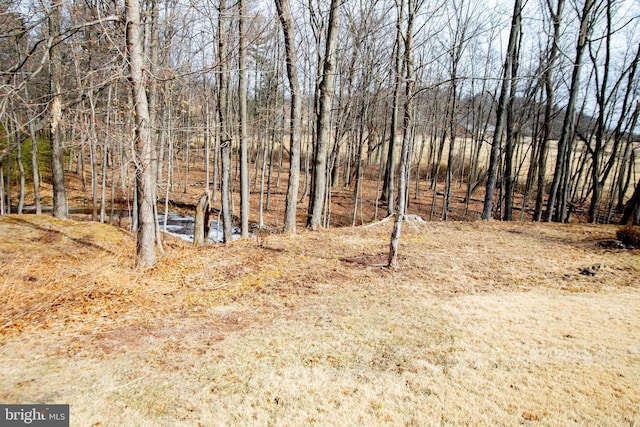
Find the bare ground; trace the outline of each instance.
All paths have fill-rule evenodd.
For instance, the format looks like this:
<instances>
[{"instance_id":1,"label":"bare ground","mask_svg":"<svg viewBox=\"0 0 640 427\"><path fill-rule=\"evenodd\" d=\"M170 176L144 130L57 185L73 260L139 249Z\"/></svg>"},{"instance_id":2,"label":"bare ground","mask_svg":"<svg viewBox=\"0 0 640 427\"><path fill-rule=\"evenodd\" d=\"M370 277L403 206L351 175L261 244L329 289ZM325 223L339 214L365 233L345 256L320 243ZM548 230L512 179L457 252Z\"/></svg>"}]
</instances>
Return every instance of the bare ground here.
<instances>
[{"instance_id":1,"label":"bare ground","mask_svg":"<svg viewBox=\"0 0 640 427\"><path fill-rule=\"evenodd\" d=\"M599 248L594 242L614 236L615 227L605 226L483 222L439 222L406 225L401 245L401 269L393 272L379 266L385 263L390 224L300 233L292 237L273 234L260 243L249 240L197 250L178 241L169 242L159 265L144 272L133 268L134 239L127 233L107 225L74 221L60 222L44 216L7 216L0 218L0 401L8 403L70 403L72 426L353 425L640 425L640 253L636 250L611 251ZM587 268L596 275L579 274Z\"/></svg>"}]
</instances>

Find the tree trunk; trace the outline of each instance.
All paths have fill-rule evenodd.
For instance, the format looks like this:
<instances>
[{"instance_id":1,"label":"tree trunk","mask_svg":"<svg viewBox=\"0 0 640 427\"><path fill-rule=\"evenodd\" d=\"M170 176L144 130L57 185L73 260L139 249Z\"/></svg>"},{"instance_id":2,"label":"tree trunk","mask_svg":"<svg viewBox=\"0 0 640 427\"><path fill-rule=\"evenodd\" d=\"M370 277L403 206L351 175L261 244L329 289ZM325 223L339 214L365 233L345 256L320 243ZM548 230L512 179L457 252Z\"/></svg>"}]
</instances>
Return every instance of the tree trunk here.
<instances>
[{"instance_id":1,"label":"tree trunk","mask_svg":"<svg viewBox=\"0 0 640 427\"><path fill-rule=\"evenodd\" d=\"M559 49L559 41L561 33L561 25L563 9L565 0L558 0L556 11L553 11L549 1L548 4L549 12L552 18L554 30L552 44L547 65L544 74L544 88L547 99L545 104L543 136L539 150L539 158L537 178L537 189L536 204L534 212L534 221L540 221L542 217L545 191L547 162L548 156L548 145L551 137L554 109L554 98L555 94L552 79L556 60Z\"/></svg>"},{"instance_id":2,"label":"tree trunk","mask_svg":"<svg viewBox=\"0 0 640 427\"><path fill-rule=\"evenodd\" d=\"M155 246L155 238L156 218L154 214L155 178L152 167L151 144L150 133L148 128L149 120L149 112L146 91L145 93L144 58L142 44L140 18L140 8L138 0L126 0L126 34L130 76L135 110L135 144L136 166L136 191L138 211L137 244L137 265L144 267L150 267L156 263Z\"/></svg>"},{"instance_id":3,"label":"tree trunk","mask_svg":"<svg viewBox=\"0 0 640 427\"><path fill-rule=\"evenodd\" d=\"M510 85L511 83L510 79L512 64L515 60L517 52L517 40L520 32L521 22L522 0L515 0L512 20L507 52L507 56L504 64L502 84L496 114L496 124L491 147L489 168L482 216L482 220L490 220L492 216L493 201L497 179L497 175L504 122L504 115L506 111Z\"/></svg>"},{"instance_id":4,"label":"tree trunk","mask_svg":"<svg viewBox=\"0 0 640 427\"><path fill-rule=\"evenodd\" d=\"M50 102L49 106L50 112L50 130L51 160L53 191L53 216L59 219L68 219L68 211L64 172L63 134L62 123L62 63L61 48L59 42L61 22L61 4L52 4L52 9L49 15L49 61L50 75L49 86Z\"/></svg>"},{"instance_id":5,"label":"tree trunk","mask_svg":"<svg viewBox=\"0 0 640 427\"><path fill-rule=\"evenodd\" d=\"M241 236L246 239L249 235L249 199L250 195L249 180L248 145L247 126L247 90L246 67L246 40L245 29L246 13L245 0L238 0L239 18L239 94L240 146L240 210Z\"/></svg>"},{"instance_id":6,"label":"tree trunk","mask_svg":"<svg viewBox=\"0 0 640 427\"><path fill-rule=\"evenodd\" d=\"M19 174L19 196L17 210L18 215L23 213L25 194L25 174L24 165L22 159L22 144L18 139L17 148L17 154L16 158L18 166ZM19 138L19 134L15 136Z\"/></svg>"},{"instance_id":7,"label":"tree trunk","mask_svg":"<svg viewBox=\"0 0 640 427\"><path fill-rule=\"evenodd\" d=\"M218 50L219 68L220 72L218 80L219 87L218 92L219 99L218 106L218 114L220 130L221 181L221 200L223 228L223 243L231 242L232 234L232 222L230 192L231 178L231 162L232 138L229 130L227 117L228 111L228 64L226 39L227 35L227 28L225 15L227 11L226 0L221 0L220 3L218 27Z\"/></svg>"},{"instance_id":8,"label":"tree trunk","mask_svg":"<svg viewBox=\"0 0 640 427\"><path fill-rule=\"evenodd\" d=\"M37 141L35 129L33 123L30 123L29 128L30 136L32 144L31 149L31 159L33 182L34 191L35 207L35 211L37 215L42 214L42 207L40 193L40 178L38 161L37 150Z\"/></svg>"},{"instance_id":9,"label":"tree trunk","mask_svg":"<svg viewBox=\"0 0 640 427\"><path fill-rule=\"evenodd\" d=\"M381 199L387 203L387 214L391 215L395 209L395 154L397 143L397 137L396 133L398 120L402 78L401 73L401 62L400 47L402 42L401 23L403 12L404 1L401 2L396 23L396 40L395 42L396 50L394 58L394 87L388 149L385 170L385 175Z\"/></svg>"},{"instance_id":10,"label":"tree trunk","mask_svg":"<svg viewBox=\"0 0 640 427\"><path fill-rule=\"evenodd\" d=\"M288 186L287 191L284 224L283 231L286 233L296 233L296 213L299 183L300 167L300 152L301 148L300 135L302 104L302 97L300 91L300 85L298 79L298 72L296 64L296 51L294 31L295 24L290 9L288 0L275 0L276 5L283 32L285 47L287 70L290 88L291 98L290 127L290 162Z\"/></svg>"},{"instance_id":11,"label":"tree trunk","mask_svg":"<svg viewBox=\"0 0 640 427\"><path fill-rule=\"evenodd\" d=\"M580 76L584 53L590 33L590 19L591 13L595 0L585 0L584 8L582 12L578 39L576 47L576 57L574 62L568 103L566 109L562 130L558 146L556 163L552 182L547 203L547 208L544 214L543 220L547 222L551 221L553 214L558 191L566 164L570 160L566 158L568 146L575 136L575 112L577 99L580 88Z\"/></svg>"},{"instance_id":12,"label":"tree trunk","mask_svg":"<svg viewBox=\"0 0 640 427\"><path fill-rule=\"evenodd\" d=\"M633 195L627 203L625 207L623 215L620 221L620 225L625 225L629 223L629 221L633 219L634 223L638 223L637 219L640 212L640 179L636 185Z\"/></svg>"},{"instance_id":13,"label":"tree trunk","mask_svg":"<svg viewBox=\"0 0 640 427\"><path fill-rule=\"evenodd\" d=\"M412 102L414 78L413 71L412 45L414 16L417 10L414 10L413 0L408 0L407 15L407 28L404 37L404 52L403 59L406 76L405 83L405 98L403 112L403 136L399 169L398 192L398 205L393 229L391 234L390 245L388 260L388 267L392 269L398 268L398 247L401 234L401 230L406 208L407 199L409 155L413 141L413 136L411 131L412 123ZM399 27L402 19L402 11L400 15L398 22Z\"/></svg>"},{"instance_id":14,"label":"tree trunk","mask_svg":"<svg viewBox=\"0 0 640 427\"><path fill-rule=\"evenodd\" d=\"M310 200L307 228L317 231L321 226L321 219L325 200L326 188L327 157L331 136L330 122L331 118L331 109L335 88L336 49L339 24L339 16L340 0L331 0L322 80L320 84L320 104L317 125L316 153L315 158L312 196Z\"/></svg>"},{"instance_id":15,"label":"tree trunk","mask_svg":"<svg viewBox=\"0 0 640 427\"><path fill-rule=\"evenodd\" d=\"M627 136L627 141L625 145L625 149L621 161L617 187L617 195L616 212L622 212L624 208L624 198L631 180L631 176L635 162L635 157L633 147L633 134L629 133ZM630 121L630 129L635 129L637 124L640 113L640 102L636 102L636 105Z\"/></svg>"},{"instance_id":16,"label":"tree trunk","mask_svg":"<svg viewBox=\"0 0 640 427\"><path fill-rule=\"evenodd\" d=\"M518 59L520 50L521 36L521 32L519 29L516 35L517 39L515 45L515 51L511 61L510 80L510 92L507 104L507 116L506 137L504 159L504 166L503 179L505 192L503 196L504 204L503 220L510 221L513 219L513 203L515 180L515 173L513 161L515 147L518 137L516 129L514 106L514 101L516 96L517 84L517 76L519 61Z\"/></svg>"}]
</instances>

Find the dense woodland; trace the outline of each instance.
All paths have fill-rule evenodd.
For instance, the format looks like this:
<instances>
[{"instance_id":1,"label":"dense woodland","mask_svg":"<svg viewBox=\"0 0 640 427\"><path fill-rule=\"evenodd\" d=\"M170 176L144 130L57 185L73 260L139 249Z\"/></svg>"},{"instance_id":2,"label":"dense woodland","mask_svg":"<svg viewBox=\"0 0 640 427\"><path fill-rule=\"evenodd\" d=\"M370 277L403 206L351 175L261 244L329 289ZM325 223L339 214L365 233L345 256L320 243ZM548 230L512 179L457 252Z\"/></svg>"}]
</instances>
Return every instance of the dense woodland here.
<instances>
[{"instance_id":1,"label":"dense woodland","mask_svg":"<svg viewBox=\"0 0 640 427\"><path fill-rule=\"evenodd\" d=\"M268 208L268 194L275 182L286 179L286 205L279 229L290 234L297 230L296 212L301 206L308 211L306 227L313 230L331 226L331 193L339 188L351 190L352 225L374 220L357 214L366 196L395 218L389 263L394 266L402 222L413 199L428 200L429 210L415 213L429 219L471 218L568 222L578 215L593 223L638 221L640 214L640 80L637 71L640 58L639 3L620 0L513 0L494 4L473 0L276 0L272 3L249 0L61 0L0 0L0 213L42 212L41 186L51 184L53 216L64 219L69 215L66 180L79 174L95 220L108 221L115 206L131 206L140 264L152 265L160 241L157 214L175 194L197 184L204 204L219 203L227 241L235 224L248 237L250 197L260 198L258 228L263 227L262 210ZM463 195L464 212L453 212L453 194ZM371 183L376 194L362 194L364 181ZM482 210L472 211L470 200L482 199ZM240 204L232 203L234 193L240 195Z\"/></svg>"}]
</instances>

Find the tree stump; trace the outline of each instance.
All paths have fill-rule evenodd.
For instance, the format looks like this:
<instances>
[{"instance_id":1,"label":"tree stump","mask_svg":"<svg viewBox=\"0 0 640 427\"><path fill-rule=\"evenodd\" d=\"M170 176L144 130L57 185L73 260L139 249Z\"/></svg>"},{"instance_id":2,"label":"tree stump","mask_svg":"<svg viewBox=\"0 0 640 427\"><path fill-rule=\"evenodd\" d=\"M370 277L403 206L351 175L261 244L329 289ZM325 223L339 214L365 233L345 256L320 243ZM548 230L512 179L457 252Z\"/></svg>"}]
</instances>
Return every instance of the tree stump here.
<instances>
[{"instance_id":1,"label":"tree stump","mask_svg":"<svg viewBox=\"0 0 640 427\"><path fill-rule=\"evenodd\" d=\"M209 197L208 193L204 193L201 197L196 207L194 230L194 245L197 247L202 247L208 245L208 239L210 220Z\"/></svg>"}]
</instances>

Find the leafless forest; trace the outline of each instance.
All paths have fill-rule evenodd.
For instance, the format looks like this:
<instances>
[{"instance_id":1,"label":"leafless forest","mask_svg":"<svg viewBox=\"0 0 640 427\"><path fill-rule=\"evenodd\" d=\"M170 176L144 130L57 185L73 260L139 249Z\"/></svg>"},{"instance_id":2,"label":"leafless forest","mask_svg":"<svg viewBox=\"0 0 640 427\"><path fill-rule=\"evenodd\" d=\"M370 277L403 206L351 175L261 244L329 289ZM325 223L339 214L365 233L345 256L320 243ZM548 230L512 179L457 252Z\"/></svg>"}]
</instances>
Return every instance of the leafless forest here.
<instances>
[{"instance_id":1,"label":"leafless forest","mask_svg":"<svg viewBox=\"0 0 640 427\"><path fill-rule=\"evenodd\" d=\"M68 403L73 426L491 426L640 426L640 123L640 2L636 0L270 0L0 0L0 403ZM168 212L192 219L193 244L166 233ZM220 244L208 244L206 228L217 219ZM622 244L624 232L637 241Z\"/></svg>"},{"instance_id":2,"label":"leafless forest","mask_svg":"<svg viewBox=\"0 0 640 427\"><path fill-rule=\"evenodd\" d=\"M468 218L601 223L638 221L640 201L639 148L640 80L636 71L640 58L639 3L619 0L515 0L496 4L472 0L338 0L324 1L276 0L272 3L249 0L154 0L97 1L0 0L0 213L21 213L51 208L55 217L64 219L81 200L95 221L112 222L115 212L130 211L138 236L137 255L140 265L153 265L160 240L157 214L188 193L204 195L220 214L227 240L234 225L245 235L263 226L276 185L284 207L274 226L288 234L304 227L315 230L332 226L333 195L341 191L343 216L350 212L350 224L358 225L395 214L388 265L394 265L403 217L410 212L431 220Z\"/></svg>"}]
</instances>

